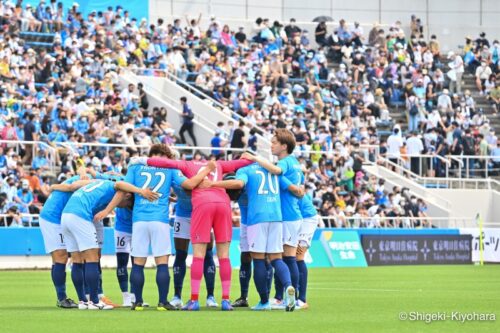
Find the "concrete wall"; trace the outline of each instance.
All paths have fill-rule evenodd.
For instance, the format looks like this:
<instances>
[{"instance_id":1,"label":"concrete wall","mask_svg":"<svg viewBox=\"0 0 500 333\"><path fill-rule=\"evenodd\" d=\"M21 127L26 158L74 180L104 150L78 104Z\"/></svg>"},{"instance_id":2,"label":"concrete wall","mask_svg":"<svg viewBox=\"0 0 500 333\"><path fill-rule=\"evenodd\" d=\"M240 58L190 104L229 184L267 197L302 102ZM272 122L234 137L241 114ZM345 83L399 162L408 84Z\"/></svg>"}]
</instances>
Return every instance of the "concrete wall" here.
<instances>
[{"instance_id":1,"label":"concrete wall","mask_svg":"<svg viewBox=\"0 0 500 333\"><path fill-rule=\"evenodd\" d=\"M493 222L498 221L498 216L500 216L500 193L492 190L458 189L429 189L430 192L446 198L450 202L453 215L455 217L474 218L479 212L484 222ZM464 227L468 225L459 225L458 227Z\"/></svg>"},{"instance_id":2,"label":"concrete wall","mask_svg":"<svg viewBox=\"0 0 500 333\"><path fill-rule=\"evenodd\" d=\"M367 34L373 22L377 21L389 25L400 20L408 31L410 16L414 14L421 18L426 32L437 35L442 44L442 50L457 49L458 45L463 45L465 36L470 34L474 37L484 30L490 38L499 38L499 29L500 1L495 0L361 0L348 2L341 0L286 0L199 0L195 1L183 0L149 0L150 8L150 19L155 20L160 17L169 19L173 16L182 17L186 14L196 16L201 12L207 20L212 13L220 18L223 23L232 23L231 19L237 19L232 29L236 28L244 20L249 20L248 24L244 24L248 33L253 21L259 16L268 18L272 20L287 21L294 16L299 22L311 22L315 17L323 15L329 16L338 21L341 17L349 22L358 21L362 24ZM302 24L303 26L314 32L315 24Z\"/></svg>"}]
</instances>

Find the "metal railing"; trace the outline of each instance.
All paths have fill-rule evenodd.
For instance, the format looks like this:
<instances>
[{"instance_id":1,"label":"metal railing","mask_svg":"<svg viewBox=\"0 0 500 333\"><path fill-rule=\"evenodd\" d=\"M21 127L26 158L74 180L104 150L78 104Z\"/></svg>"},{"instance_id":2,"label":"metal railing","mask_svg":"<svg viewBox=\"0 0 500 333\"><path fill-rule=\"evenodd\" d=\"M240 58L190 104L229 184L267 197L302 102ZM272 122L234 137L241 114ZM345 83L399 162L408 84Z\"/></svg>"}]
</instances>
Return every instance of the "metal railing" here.
<instances>
[{"instance_id":1,"label":"metal railing","mask_svg":"<svg viewBox=\"0 0 500 333\"><path fill-rule=\"evenodd\" d=\"M421 191L426 191L427 197L420 193L415 193L415 189L412 190L410 189L413 194L427 202L429 201L428 195L434 197L434 204L438 204L444 206L445 209L449 210L451 207L450 201L439 195L434 192L429 194L428 189L421 185L422 177L414 173L400 165L389 160L389 159L379 156L377 163L370 163L374 165L386 167L387 171L395 173L402 177L407 178L411 181L414 181ZM392 170L390 167L387 166L392 166Z\"/></svg>"},{"instance_id":2,"label":"metal railing","mask_svg":"<svg viewBox=\"0 0 500 333\"><path fill-rule=\"evenodd\" d=\"M57 159L56 155L58 154L57 149L45 142L41 141L6 140L5 140L0 140L0 146L7 148L14 148L17 154L19 155L21 149L25 149L27 144L32 151L32 160L37 156L36 154L39 149L47 150L47 157L48 167L50 172L55 172L55 168Z\"/></svg>"},{"instance_id":3,"label":"metal railing","mask_svg":"<svg viewBox=\"0 0 500 333\"><path fill-rule=\"evenodd\" d=\"M477 221L475 217L390 217L384 216L364 217L342 216L321 216L320 218L326 221L331 220L335 221L335 226L343 228L371 228L394 229L402 228L411 229L424 228L422 229L433 228L458 228L473 227L477 225ZM495 227L500 227L499 222L488 222L482 224Z\"/></svg>"},{"instance_id":4,"label":"metal railing","mask_svg":"<svg viewBox=\"0 0 500 333\"><path fill-rule=\"evenodd\" d=\"M132 72L138 76L156 76L154 75L148 75L144 73L149 72L158 72L164 74L164 76L159 76L166 78L175 83L179 85L180 87L197 96L201 96L203 100L209 101L213 107L217 109L222 113L226 110L228 111L230 116L235 120L244 122L248 126L255 129L261 133L265 133L269 134L267 130L257 125L253 124L243 117L227 106L225 106L193 85L181 79L168 71L169 70L163 69L141 68L134 69L126 69ZM166 94L159 92L163 96L173 101L173 99ZM268 141L263 135L258 134L259 138ZM150 85L147 85L148 88L156 89ZM178 101L175 102L179 103Z\"/></svg>"}]
</instances>

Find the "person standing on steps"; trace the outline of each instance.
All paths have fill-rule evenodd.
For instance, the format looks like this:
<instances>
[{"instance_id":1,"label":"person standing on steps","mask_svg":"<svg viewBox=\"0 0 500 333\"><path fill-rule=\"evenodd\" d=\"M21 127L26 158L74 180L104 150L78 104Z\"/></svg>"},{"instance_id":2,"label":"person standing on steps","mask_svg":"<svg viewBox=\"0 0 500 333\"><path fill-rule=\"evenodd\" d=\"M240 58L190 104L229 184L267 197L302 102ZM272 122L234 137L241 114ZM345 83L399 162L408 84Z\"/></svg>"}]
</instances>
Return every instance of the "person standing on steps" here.
<instances>
[{"instance_id":1,"label":"person standing on steps","mask_svg":"<svg viewBox=\"0 0 500 333\"><path fill-rule=\"evenodd\" d=\"M185 144L186 142L184 135L185 132L187 131L192 140L194 146L197 146L197 141L193 131L193 123L194 115L190 107L187 103L187 98L184 96L180 98L180 99L182 106L182 125L179 133L182 143Z\"/></svg>"}]
</instances>

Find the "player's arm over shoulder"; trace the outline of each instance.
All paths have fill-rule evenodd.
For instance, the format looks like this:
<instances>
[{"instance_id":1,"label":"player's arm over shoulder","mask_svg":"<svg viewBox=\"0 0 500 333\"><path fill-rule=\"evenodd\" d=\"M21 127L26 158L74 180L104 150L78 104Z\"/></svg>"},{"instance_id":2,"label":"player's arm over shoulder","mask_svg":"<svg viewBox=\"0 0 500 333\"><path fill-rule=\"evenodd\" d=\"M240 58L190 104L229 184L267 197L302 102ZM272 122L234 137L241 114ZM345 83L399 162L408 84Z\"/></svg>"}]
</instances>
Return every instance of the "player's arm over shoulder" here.
<instances>
[{"instance_id":1,"label":"player's arm over shoulder","mask_svg":"<svg viewBox=\"0 0 500 333\"><path fill-rule=\"evenodd\" d=\"M208 175L209 174L217 168L216 162L212 161L210 161L199 173L192 177L188 179L186 179L181 183L181 187L184 189L188 190L192 190L198 186ZM174 182L175 180L176 175L174 173Z\"/></svg>"},{"instance_id":2,"label":"player's arm over shoulder","mask_svg":"<svg viewBox=\"0 0 500 333\"><path fill-rule=\"evenodd\" d=\"M283 169L282 165L278 162L278 164L276 165L264 158L260 156L247 153L246 153L242 155L242 158L250 160L257 163L262 167L272 174L279 175L285 172Z\"/></svg>"},{"instance_id":3,"label":"player's arm over shoulder","mask_svg":"<svg viewBox=\"0 0 500 333\"><path fill-rule=\"evenodd\" d=\"M88 184L97 181L95 180L79 180L69 184L64 184L66 183L59 184L55 184L51 185L50 189L51 193L52 191L69 192L73 192L84 186L88 185Z\"/></svg>"}]
</instances>

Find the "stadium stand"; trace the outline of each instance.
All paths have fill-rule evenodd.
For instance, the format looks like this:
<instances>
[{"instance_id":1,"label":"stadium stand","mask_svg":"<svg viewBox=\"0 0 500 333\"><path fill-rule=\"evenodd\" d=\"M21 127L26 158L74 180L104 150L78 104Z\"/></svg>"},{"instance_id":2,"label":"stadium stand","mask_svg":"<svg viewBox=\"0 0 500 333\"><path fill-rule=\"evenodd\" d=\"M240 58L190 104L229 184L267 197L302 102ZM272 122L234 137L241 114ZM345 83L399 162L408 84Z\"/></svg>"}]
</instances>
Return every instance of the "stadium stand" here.
<instances>
[{"instance_id":1,"label":"stadium stand","mask_svg":"<svg viewBox=\"0 0 500 333\"><path fill-rule=\"evenodd\" d=\"M2 78L0 89L0 170L2 174L0 200L1 213L7 214L3 225L22 225L19 213L37 213L48 194L48 186L73 174L78 165L88 165L102 171L123 172L129 158L155 143L178 145L185 158L226 158L223 147L256 149L260 141L268 139L275 128L288 127L294 131L298 144L296 155L307 170L308 188L327 225L339 227L430 226L426 198L411 190L385 184L382 179L366 172L365 164L377 164L418 181L422 177L483 177L497 173L500 166L500 146L496 134L500 124L497 115L500 95L496 80L499 70L499 45L482 34L474 40L468 36L462 52L441 53L439 39L433 35L426 41L422 26L412 17L410 36L404 33L400 22L387 26L374 25L367 33L355 22L351 25L341 19L333 31L320 21L314 32L314 41L294 20L284 23L266 18L256 18L252 31L233 31L218 18L212 17L208 26L200 26L200 19L149 22L131 17L120 7L104 12L91 12L84 19L77 8L16 6L9 2L0 2L0 74ZM125 69L139 75L170 78L222 111L229 109L232 119L218 125L211 142L212 152L189 149L167 105L151 107L148 92L141 85L120 85L120 76ZM383 217L420 217L412 220L387 220ZM436 181L427 181L426 187L447 187Z\"/></svg>"}]
</instances>

